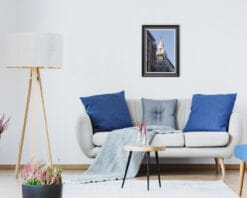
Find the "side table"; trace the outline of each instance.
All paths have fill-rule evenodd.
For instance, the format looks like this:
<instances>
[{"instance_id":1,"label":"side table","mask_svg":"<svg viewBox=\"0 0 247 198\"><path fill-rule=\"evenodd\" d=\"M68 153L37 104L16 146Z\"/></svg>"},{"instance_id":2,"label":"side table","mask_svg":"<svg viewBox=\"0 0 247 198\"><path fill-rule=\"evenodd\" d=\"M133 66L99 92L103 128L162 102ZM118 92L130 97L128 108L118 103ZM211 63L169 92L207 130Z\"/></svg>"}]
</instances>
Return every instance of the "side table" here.
<instances>
[{"instance_id":1,"label":"side table","mask_svg":"<svg viewBox=\"0 0 247 198\"><path fill-rule=\"evenodd\" d=\"M156 160L157 170L159 185L159 187L161 187L160 172L159 159L158 155L158 151L163 151L165 150L165 146L139 146L125 145L124 148L124 150L129 151L128 161L127 162L125 171L124 176L121 187L123 188L124 186L125 181L129 166L131 160L132 152L144 152L147 156L147 189L149 192L149 187L150 163L150 152L155 152L155 156Z\"/></svg>"}]
</instances>

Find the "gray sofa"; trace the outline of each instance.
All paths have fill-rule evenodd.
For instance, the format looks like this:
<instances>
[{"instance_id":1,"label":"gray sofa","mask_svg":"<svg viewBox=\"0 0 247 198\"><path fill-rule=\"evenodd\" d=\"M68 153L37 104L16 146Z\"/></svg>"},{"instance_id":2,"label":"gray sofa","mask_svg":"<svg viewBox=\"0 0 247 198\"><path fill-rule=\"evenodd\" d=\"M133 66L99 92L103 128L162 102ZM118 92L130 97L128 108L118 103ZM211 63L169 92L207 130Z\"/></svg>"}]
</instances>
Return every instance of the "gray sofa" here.
<instances>
[{"instance_id":1,"label":"gray sofa","mask_svg":"<svg viewBox=\"0 0 247 198\"><path fill-rule=\"evenodd\" d=\"M233 112L230 118L228 132L188 132L184 133L162 134L157 134L154 138L152 142L153 145L164 145L168 148L159 154L161 158L215 158L216 165L221 168L222 174L225 175L224 158L230 158L233 154L235 145L239 143L242 135L242 123L239 113ZM102 145L103 145L109 132L102 132L94 134L93 133L91 122L89 117L85 112L80 115L77 124L76 132L80 148L85 155L90 158L94 158L100 150ZM185 99L178 99L176 117L177 129L182 131L186 123L189 116L191 104L191 100ZM128 106L133 123L135 123L142 120L142 108L141 99L127 99Z\"/></svg>"}]
</instances>

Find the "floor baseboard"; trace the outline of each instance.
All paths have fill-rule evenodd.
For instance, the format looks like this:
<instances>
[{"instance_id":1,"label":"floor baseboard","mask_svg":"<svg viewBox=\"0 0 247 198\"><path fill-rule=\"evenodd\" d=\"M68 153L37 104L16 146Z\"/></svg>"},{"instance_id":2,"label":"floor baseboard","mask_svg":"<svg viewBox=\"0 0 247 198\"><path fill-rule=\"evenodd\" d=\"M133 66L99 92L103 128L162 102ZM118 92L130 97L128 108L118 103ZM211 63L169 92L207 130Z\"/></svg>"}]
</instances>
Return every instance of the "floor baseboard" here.
<instances>
[{"instance_id":1,"label":"floor baseboard","mask_svg":"<svg viewBox=\"0 0 247 198\"><path fill-rule=\"evenodd\" d=\"M160 167L161 171L172 170L215 170L216 168L214 164L161 164ZM54 166L58 167L64 170L87 170L89 166L89 164L55 164ZM15 169L15 165L11 164L3 164L5 165L0 165L0 170L13 170ZM239 164L226 164L225 167L226 170L239 170ZM151 170L156 170L156 166L155 164L151 164L150 167ZM146 167L144 163L141 167L141 169L145 169Z\"/></svg>"}]
</instances>

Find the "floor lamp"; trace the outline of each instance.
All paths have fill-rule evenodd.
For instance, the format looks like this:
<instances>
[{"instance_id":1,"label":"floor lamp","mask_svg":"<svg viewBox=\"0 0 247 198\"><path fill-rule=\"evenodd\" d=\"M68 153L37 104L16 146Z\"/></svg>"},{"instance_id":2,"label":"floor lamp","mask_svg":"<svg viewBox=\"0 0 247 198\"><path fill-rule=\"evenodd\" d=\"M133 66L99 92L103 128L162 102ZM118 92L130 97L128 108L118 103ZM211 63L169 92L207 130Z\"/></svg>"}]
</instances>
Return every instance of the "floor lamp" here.
<instances>
[{"instance_id":1,"label":"floor lamp","mask_svg":"<svg viewBox=\"0 0 247 198\"><path fill-rule=\"evenodd\" d=\"M13 33L8 36L7 43L7 65L9 68L24 69L28 69L30 73L29 78L29 82L26 103L24 117L23 125L19 144L18 157L16 165L15 172L16 178L18 178L21 161L22 152L25 135L31 95L34 83L37 82L38 84L41 100L42 110L42 114L44 123L46 142L49 163L52 165L52 158L50 142L48 131L48 128L46 114L44 98L42 87L40 72L41 69L59 69L62 65L62 57L63 53L62 44L62 36L58 34L42 33Z\"/></svg>"}]
</instances>

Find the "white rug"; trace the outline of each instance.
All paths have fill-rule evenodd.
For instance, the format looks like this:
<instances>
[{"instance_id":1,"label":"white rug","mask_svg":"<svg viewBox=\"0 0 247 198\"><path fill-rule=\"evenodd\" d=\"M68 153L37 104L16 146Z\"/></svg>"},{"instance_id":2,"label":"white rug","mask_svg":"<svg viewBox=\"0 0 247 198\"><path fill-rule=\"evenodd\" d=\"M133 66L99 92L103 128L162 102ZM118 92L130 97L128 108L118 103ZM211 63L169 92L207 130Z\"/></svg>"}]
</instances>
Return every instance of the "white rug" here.
<instances>
[{"instance_id":1,"label":"white rug","mask_svg":"<svg viewBox=\"0 0 247 198\"><path fill-rule=\"evenodd\" d=\"M63 194L63 198L80 198L84 197L89 198L103 198L101 197L110 198L144 198L148 197L163 198L165 197L170 198L234 198L238 198L238 196L225 184L221 181L186 181L163 180L161 189L158 185L158 181L154 180L150 180L150 191L147 191L147 187L146 180L128 179L125 181L125 185L123 189L121 187L121 181L114 181L94 183L84 184L64 184Z\"/></svg>"}]
</instances>

